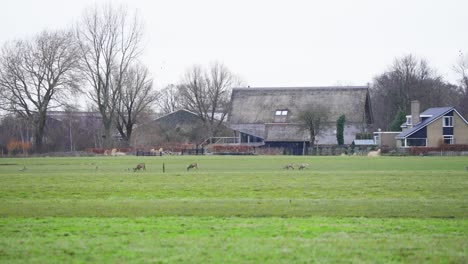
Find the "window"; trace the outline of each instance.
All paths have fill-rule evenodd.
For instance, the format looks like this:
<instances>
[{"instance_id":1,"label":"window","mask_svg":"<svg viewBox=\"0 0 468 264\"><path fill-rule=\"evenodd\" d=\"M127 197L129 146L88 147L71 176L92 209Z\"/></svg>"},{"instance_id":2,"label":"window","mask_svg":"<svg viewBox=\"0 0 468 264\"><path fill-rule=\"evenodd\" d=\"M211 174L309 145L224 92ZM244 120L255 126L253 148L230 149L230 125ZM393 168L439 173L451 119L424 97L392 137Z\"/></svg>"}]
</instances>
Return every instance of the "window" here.
<instances>
[{"instance_id":1,"label":"window","mask_svg":"<svg viewBox=\"0 0 468 264\"><path fill-rule=\"evenodd\" d=\"M411 125L412 124L411 117L407 117L406 125L407 123L407 125Z\"/></svg>"},{"instance_id":2,"label":"window","mask_svg":"<svg viewBox=\"0 0 468 264\"><path fill-rule=\"evenodd\" d=\"M288 114L288 110L276 110L275 115L278 116L287 116Z\"/></svg>"},{"instance_id":3,"label":"window","mask_svg":"<svg viewBox=\"0 0 468 264\"><path fill-rule=\"evenodd\" d=\"M444 144L454 144L454 139L453 135L445 135L443 136Z\"/></svg>"},{"instance_id":4,"label":"window","mask_svg":"<svg viewBox=\"0 0 468 264\"><path fill-rule=\"evenodd\" d=\"M453 127L453 116L444 116L443 121L443 127Z\"/></svg>"},{"instance_id":5,"label":"window","mask_svg":"<svg viewBox=\"0 0 468 264\"><path fill-rule=\"evenodd\" d=\"M405 147L422 146L427 146L427 139L425 138L408 138L404 139L401 139L401 147Z\"/></svg>"}]
</instances>

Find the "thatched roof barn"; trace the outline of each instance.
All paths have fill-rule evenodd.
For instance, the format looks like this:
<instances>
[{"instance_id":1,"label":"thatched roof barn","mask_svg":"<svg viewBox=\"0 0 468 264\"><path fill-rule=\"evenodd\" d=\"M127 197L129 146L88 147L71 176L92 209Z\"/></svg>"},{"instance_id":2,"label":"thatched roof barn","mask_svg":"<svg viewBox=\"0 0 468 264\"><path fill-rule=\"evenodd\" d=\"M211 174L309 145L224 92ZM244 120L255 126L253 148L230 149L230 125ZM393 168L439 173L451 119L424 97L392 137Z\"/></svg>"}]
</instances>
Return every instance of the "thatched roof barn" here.
<instances>
[{"instance_id":1,"label":"thatched roof barn","mask_svg":"<svg viewBox=\"0 0 468 264\"><path fill-rule=\"evenodd\" d=\"M344 114L346 118L345 135L345 143L350 144L355 138L355 134L366 129L373 121L368 86L338 86L336 87L293 87L271 88L233 88L231 101L232 106L228 119L230 127L240 132L247 140L262 140L266 142L304 142L309 140L308 132L303 130L298 122L298 114L308 106L312 104L320 104L329 107L329 129L318 138L319 144L336 144L335 130L334 125L339 116Z\"/></svg>"}]
</instances>

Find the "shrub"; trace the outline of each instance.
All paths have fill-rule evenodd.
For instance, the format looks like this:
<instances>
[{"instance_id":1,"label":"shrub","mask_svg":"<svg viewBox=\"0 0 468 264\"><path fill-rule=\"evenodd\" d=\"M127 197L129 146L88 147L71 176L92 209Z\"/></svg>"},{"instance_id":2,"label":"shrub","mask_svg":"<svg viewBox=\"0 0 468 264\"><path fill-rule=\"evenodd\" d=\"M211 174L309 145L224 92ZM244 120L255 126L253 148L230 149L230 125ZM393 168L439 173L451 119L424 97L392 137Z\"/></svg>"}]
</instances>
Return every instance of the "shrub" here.
<instances>
[{"instance_id":1,"label":"shrub","mask_svg":"<svg viewBox=\"0 0 468 264\"><path fill-rule=\"evenodd\" d=\"M20 153L27 156L31 146L30 142L22 142L17 140L11 139L7 144L7 150L10 156L11 155L16 155Z\"/></svg>"},{"instance_id":2,"label":"shrub","mask_svg":"<svg viewBox=\"0 0 468 264\"><path fill-rule=\"evenodd\" d=\"M411 155L426 155L430 152L451 151L455 152L468 151L468 144L443 144L438 147L411 147L409 151Z\"/></svg>"}]
</instances>

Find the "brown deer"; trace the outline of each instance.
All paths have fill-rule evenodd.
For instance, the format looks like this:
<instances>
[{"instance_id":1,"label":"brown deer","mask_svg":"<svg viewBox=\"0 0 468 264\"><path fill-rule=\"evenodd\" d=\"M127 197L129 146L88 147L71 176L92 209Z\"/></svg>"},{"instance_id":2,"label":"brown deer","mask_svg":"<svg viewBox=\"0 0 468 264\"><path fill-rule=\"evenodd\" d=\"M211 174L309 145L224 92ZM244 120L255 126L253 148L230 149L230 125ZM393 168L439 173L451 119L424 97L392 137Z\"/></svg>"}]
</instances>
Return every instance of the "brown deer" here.
<instances>
[{"instance_id":1,"label":"brown deer","mask_svg":"<svg viewBox=\"0 0 468 264\"><path fill-rule=\"evenodd\" d=\"M293 164L286 164L288 165L284 166L284 170L285 169L289 170L290 169L294 170L294 168Z\"/></svg>"},{"instance_id":2,"label":"brown deer","mask_svg":"<svg viewBox=\"0 0 468 264\"><path fill-rule=\"evenodd\" d=\"M140 171L142 169L146 171L145 163L140 163L138 164L137 165L134 169L133 169L135 173L137 170Z\"/></svg>"},{"instance_id":3,"label":"brown deer","mask_svg":"<svg viewBox=\"0 0 468 264\"><path fill-rule=\"evenodd\" d=\"M188 171L193 168L197 168L198 170L198 164L197 163L193 163L191 164L187 167L187 171Z\"/></svg>"},{"instance_id":4,"label":"brown deer","mask_svg":"<svg viewBox=\"0 0 468 264\"><path fill-rule=\"evenodd\" d=\"M298 168L300 170L306 169L309 165L307 164L300 164Z\"/></svg>"}]
</instances>

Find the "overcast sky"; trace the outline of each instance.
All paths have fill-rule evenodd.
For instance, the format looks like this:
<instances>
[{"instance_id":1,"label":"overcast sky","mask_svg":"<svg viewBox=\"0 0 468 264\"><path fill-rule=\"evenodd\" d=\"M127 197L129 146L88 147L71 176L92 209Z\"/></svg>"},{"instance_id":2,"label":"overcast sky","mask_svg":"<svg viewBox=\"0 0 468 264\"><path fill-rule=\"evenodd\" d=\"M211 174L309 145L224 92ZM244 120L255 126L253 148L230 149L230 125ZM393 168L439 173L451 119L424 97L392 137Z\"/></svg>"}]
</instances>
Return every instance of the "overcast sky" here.
<instances>
[{"instance_id":1,"label":"overcast sky","mask_svg":"<svg viewBox=\"0 0 468 264\"><path fill-rule=\"evenodd\" d=\"M145 52L142 60L150 69L153 74L157 88L177 82L186 69L194 64L207 65L214 61L222 62L233 72L237 74L250 86L309 86L332 85L365 85L391 65L394 59L410 53L427 59L432 67L447 79L454 82L456 77L452 70L460 51L468 54L468 0L395 0L389 1L370 0L272 1L239 0L227 1L216 0L177 1L128 0L124 1L110 1L117 4L123 3L130 9L137 9L145 25ZM92 0L1 0L0 23L0 43L10 40L29 37L45 29L58 29L71 26L78 21L85 8L109 1Z\"/></svg>"}]
</instances>

